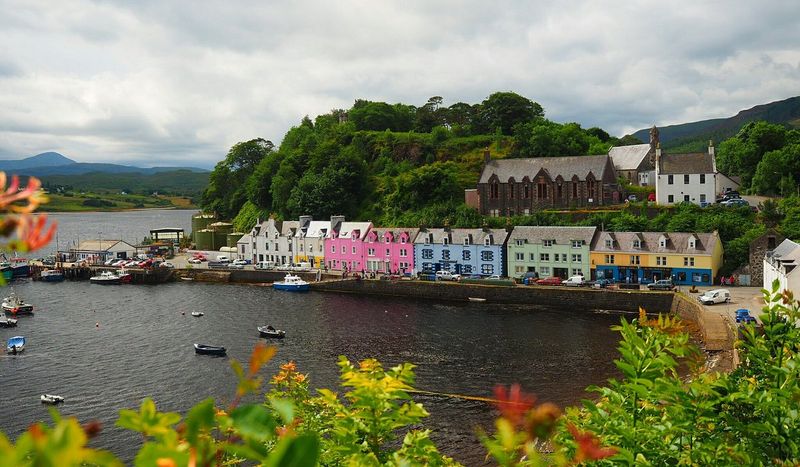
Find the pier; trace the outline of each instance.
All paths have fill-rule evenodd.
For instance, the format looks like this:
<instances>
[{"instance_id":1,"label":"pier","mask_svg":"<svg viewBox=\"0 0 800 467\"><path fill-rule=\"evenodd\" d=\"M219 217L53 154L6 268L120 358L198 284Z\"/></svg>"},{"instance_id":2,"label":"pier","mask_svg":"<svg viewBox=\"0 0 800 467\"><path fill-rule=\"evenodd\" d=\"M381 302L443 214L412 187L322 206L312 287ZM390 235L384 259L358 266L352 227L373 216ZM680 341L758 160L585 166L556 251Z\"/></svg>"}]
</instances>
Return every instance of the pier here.
<instances>
[{"instance_id":1,"label":"pier","mask_svg":"<svg viewBox=\"0 0 800 467\"><path fill-rule=\"evenodd\" d=\"M115 272L119 270L118 268L102 266L81 265L77 263L57 263L55 267L49 267L38 264L31 264L30 268L31 272L31 276L33 280L40 280L42 271L46 269L55 269L61 271L64 275L66 280L76 281L87 280L92 277L99 274L103 271L110 271ZM130 268L125 271L133 276L133 284L158 284L168 282L174 279L174 273L172 269L166 268Z\"/></svg>"}]
</instances>

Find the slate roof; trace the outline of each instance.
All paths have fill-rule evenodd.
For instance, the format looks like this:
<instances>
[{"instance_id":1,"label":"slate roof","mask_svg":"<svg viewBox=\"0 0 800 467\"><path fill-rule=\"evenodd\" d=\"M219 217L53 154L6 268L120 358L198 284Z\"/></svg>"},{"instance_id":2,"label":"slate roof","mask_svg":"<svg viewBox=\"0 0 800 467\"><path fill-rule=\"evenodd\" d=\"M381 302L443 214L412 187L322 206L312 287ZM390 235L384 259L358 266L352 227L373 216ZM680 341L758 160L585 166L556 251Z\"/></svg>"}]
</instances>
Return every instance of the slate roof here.
<instances>
[{"instance_id":1,"label":"slate roof","mask_svg":"<svg viewBox=\"0 0 800 467\"><path fill-rule=\"evenodd\" d=\"M280 227L280 235L286 237L293 236L299 227L299 221L283 221Z\"/></svg>"},{"instance_id":2,"label":"slate roof","mask_svg":"<svg viewBox=\"0 0 800 467\"><path fill-rule=\"evenodd\" d=\"M520 181L526 176L533 179L543 167L553 180L561 175L563 179L568 180L572 179L573 175L577 175L580 180L585 180L590 172L594 175L595 179L600 180L604 178L604 172L609 159L609 155L598 155L596 156L581 156L547 157L516 159L504 159L492 160L484 167L478 183L487 183L492 175L496 174L501 182L507 182L512 176L516 181Z\"/></svg>"},{"instance_id":3,"label":"slate roof","mask_svg":"<svg viewBox=\"0 0 800 467\"><path fill-rule=\"evenodd\" d=\"M409 239L409 243L413 243L413 242L417 235L420 230L419 228L389 227L391 228L381 227L374 227L370 230L374 232L378 239L382 238L386 232L390 232L393 234L393 238L395 242L399 242L400 235L404 232L408 233Z\"/></svg>"},{"instance_id":4,"label":"slate roof","mask_svg":"<svg viewBox=\"0 0 800 467\"><path fill-rule=\"evenodd\" d=\"M308 227L306 230L305 235L302 235L302 231L298 230L295 235L296 237L303 238L325 238L330 230L331 225L330 221L313 221L313 220L308 223Z\"/></svg>"},{"instance_id":5,"label":"slate roof","mask_svg":"<svg viewBox=\"0 0 800 467\"><path fill-rule=\"evenodd\" d=\"M465 237L470 239L470 244L479 245L483 245L487 236L492 235L493 238L492 245L502 245L505 241L508 235L505 229L452 229L435 228L431 229L421 229L412 243L417 244L425 244L426 240L432 237L431 244L441 244L445 235L449 234L450 243L456 245L463 245Z\"/></svg>"},{"instance_id":6,"label":"slate roof","mask_svg":"<svg viewBox=\"0 0 800 467\"><path fill-rule=\"evenodd\" d=\"M662 154L659 159L660 167L660 174L710 174L714 172L713 156L707 153L689 153L687 154Z\"/></svg>"},{"instance_id":7,"label":"slate roof","mask_svg":"<svg viewBox=\"0 0 800 467\"><path fill-rule=\"evenodd\" d=\"M609 232L603 231L598 234L592 244L591 251L603 252L650 253L691 254L712 254L717 244L720 240L717 233L661 232ZM641 248L637 249L633 248L633 241L636 237L642 241ZM605 246L605 238L611 238L615 240L611 249ZM659 246L659 240L664 235L668 240L664 249ZM691 237L697 238L695 249L690 249L688 245Z\"/></svg>"},{"instance_id":8,"label":"slate roof","mask_svg":"<svg viewBox=\"0 0 800 467\"><path fill-rule=\"evenodd\" d=\"M366 236L369 231L371 226L371 222L341 222L338 233L338 238L343 239L348 239L352 238L352 235L355 230L359 230L359 236L358 240L363 240ZM327 238L332 238L332 232L328 232Z\"/></svg>"},{"instance_id":9,"label":"slate roof","mask_svg":"<svg viewBox=\"0 0 800 467\"><path fill-rule=\"evenodd\" d=\"M571 240L580 240L589 245L598 229L595 227L571 226L515 226L509 237L511 240L524 239L530 244L541 244L543 240L555 240L555 244L571 244Z\"/></svg>"},{"instance_id":10,"label":"slate roof","mask_svg":"<svg viewBox=\"0 0 800 467\"><path fill-rule=\"evenodd\" d=\"M611 158L612 162L617 170L634 170L638 169L641 163L651 150L650 144L637 144L639 145L619 146L613 147L610 149L608 154Z\"/></svg>"},{"instance_id":11,"label":"slate roof","mask_svg":"<svg viewBox=\"0 0 800 467\"><path fill-rule=\"evenodd\" d=\"M237 242L237 244L251 244L252 242L252 238L251 234L244 234Z\"/></svg>"}]
</instances>

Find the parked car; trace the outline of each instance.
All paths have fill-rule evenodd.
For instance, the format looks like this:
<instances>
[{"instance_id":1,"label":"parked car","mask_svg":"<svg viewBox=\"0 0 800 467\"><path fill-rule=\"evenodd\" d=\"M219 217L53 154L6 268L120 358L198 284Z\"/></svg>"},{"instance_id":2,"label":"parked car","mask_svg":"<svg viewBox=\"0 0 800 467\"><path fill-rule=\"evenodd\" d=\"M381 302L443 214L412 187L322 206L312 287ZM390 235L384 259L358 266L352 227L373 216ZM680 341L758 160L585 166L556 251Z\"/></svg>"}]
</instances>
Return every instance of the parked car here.
<instances>
[{"instance_id":1,"label":"parked car","mask_svg":"<svg viewBox=\"0 0 800 467\"><path fill-rule=\"evenodd\" d=\"M268 270L275 269L276 265L277 264L271 261L259 261L254 267L255 269L262 270Z\"/></svg>"},{"instance_id":2,"label":"parked car","mask_svg":"<svg viewBox=\"0 0 800 467\"><path fill-rule=\"evenodd\" d=\"M230 262L230 258L228 256L224 255L219 255L216 257L216 261L219 262L225 263L226 262Z\"/></svg>"},{"instance_id":3,"label":"parked car","mask_svg":"<svg viewBox=\"0 0 800 467\"><path fill-rule=\"evenodd\" d=\"M222 263L225 264L228 268L235 269L244 269L244 264L240 264L233 262L235 263Z\"/></svg>"},{"instance_id":4,"label":"parked car","mask_svg":"<svg viewBox=\"0 0 800 467\"><path fill-rule=\"evenodd\" d=\"M159 267L166 268L174 268L175 266L172 262L166 261L165 262L161 262L159 265Z\"/></svg>"},{"instance_id":5,"label":"parked car","mask_svg":"<svg viewBox=\"0 0 800 467\"><path fill-rule=\"evenodd\" d=\"M638 200L638 199L637 195L633 194L632 194L628 196L627 199L630 202L637 202Z\"/></svg>"},{"instance_id":6,"label":"parked car","mask_svg":"<svg viewBox=\"0 0 800 467\"><path fill-rule=\"evenodd\" d=\"M440 270L435 273L436 279L437 280L459 281L461 278L460 274L455 274L445 270Z\"/></svg>"},{"instance_id":7,"label":"parked car","mask_svg":"<svg viewBox=\"0 0 800 467\"><path fill-rule=\"evenodd\" d=\"M188 259L188 263L195 264L201 264L202 262L203 261L199 258L195 257Z\"/></svg>"},{"instance_id":8,"label":"parked car","mask_svg":"<svg viewBox=\"0 0 800 467\"><path fill-rule=\"evenodd\" d=\"M306 271L306 272L311 270L311 263L309 262L301 262L296 264L290 269L293 271L302 271L300 272Z\"/></svg>"},{"instance_id":9,"label":"parked car","mask_svg":"<svg viewBox=\"0 0 800 467\"><path fill-rule=\"evenodd\" d=\"M662 279L646 285L649 290L662 290L671 291L675 289L675 286L670 279Z\"/></svg>"},{"instance_id":10,"label":"parked car","mask_svg":"<svg viewBox=\"0 0 800 467\"><path fill-rule=\"evenodd\" d=\"M733 207L750 206L749 202L746 200L739 198L732 198L734 199L729 199L721 202L720 205L728 207Z\"/></svg>"},{"instance_id":11,"label":"parked car","mask_svg":"<svg viewBox=\"0 0 800 467\"><path fill-rule=\"evenodd\" d=\"M502 278L500 275L494 274L496 275L491 275L487 277L486 276L486 280L502 280Z\"/></svg>"},{"instance_id":12,"label":"parked car","mask_svg":"<svg viewBox=\"0 0 800 467\"><path fill-rule=\"evenodd\" d=\"M587 283L583 275L575 275L570 277L566 280L562 282L562 285L567 286L571 286L578 287L586 285Z\"/></svg>"},{"instance_id":13,"label":"parked car","mask_svg":"<svg viewBox=\"0 0 800 467\"><path fill-rule=\"evenodd\" d=\"M236 259L232 261L232 264L237 265L241 265L243 266L248 264L248 261L247 261L243 259Z\"/></svg>"},{"instance_id":14,"label":"parked car","mask_svg":"<svg viewBox=\"0 0 800 467\"><path fill-rule=\"evenodd\" d=\"M755 323L757 322L756 318L751 315L748 309L736 309L736 315L735 319L736 323L745 323L743 324Z\"/></svg>"},{"instance_id":15,"label":"parked car","mask_svg":"<svg viewBox=\"0 0 800 467\"><path fill-rule=\"evenodd\" d=\"M725 303L730 302L730 298L731 299L729 290L725 289L714 289L706 292L699 296L698 299L702 304L706 305L710 305L718 303Z\"/></svg>"},{"instance_id":16,"label":"parked car","mask_svg":"<svg viewBox=\"0 0 800 467\"><path fill-rule=\"evenodd\" d=\"M528 285L535 284L536 280L538 280L539 276L538 272L532 271L527 271L529 272L525 272L521 277L520 280L523 284Z\"/></svg>"},{"instance_id":17,"label":"parked car","mask_svg":"<svg viewBox=\"0 0 800 467\"><path fill-rule=\"evenodd\" d=\"M613 279L604 278L600 278L596 280L591 283L593 288L605 288L614 283Z\"/></svg>"},{"instance_id":18,"label":"parked car","mask_svg":"<svg viewBox=\"0 0 800 467\"><path fill-rule=\"evenodd\" d=\"M553 285L553 286L562 284L562 279L556 276L552 276L546 278L540 279L539 278L536 282L537 285Z\"/></svg>"}]
</instances>

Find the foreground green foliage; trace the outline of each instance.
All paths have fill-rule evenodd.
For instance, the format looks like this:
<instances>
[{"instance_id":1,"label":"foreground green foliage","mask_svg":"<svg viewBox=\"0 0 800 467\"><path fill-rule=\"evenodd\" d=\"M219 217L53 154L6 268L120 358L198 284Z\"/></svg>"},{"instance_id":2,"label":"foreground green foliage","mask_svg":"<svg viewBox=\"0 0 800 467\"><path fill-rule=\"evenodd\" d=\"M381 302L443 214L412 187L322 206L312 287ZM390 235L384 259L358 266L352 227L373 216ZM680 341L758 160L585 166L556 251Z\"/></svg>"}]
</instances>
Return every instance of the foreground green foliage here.
<instances>
[{"instance_id":1,"label":"foreground green foliage","mask_svg":"<svg viewBox=\"0 0 800 467\"><path fill-rule=\"evenodd\" d=\"M731 375L703 371L702 359L677 320L666 317L648 318L642 309L639 318L616 327L621 334L620 357L615 362L622 376L603 387L590 388L598 397L562 414L552 403L537 404L534 396L523 393L519 387L496 388L495 395L500 413L493 433L478 432L490 458L501 466L579 465L796 465L800 460L800 364L800 329L795 324L800 317L798 302L787 292L780 293L777 283L764 294L768 303L760 317L761 326L745 325L740 328L742 339L736 344L742 363ZM275 348L256 347L247 368L232 363L240 382L233 402L223 410L210 398L193 407L186 415L158 412L154 403L147 398L138 410L122 410L117 425L141 433L146 441L135 458L136 466L226 465L245 464L311 466L315 465L458 466L454 460L441 454L429 437L430 431L420 427L428 412L411 398L414 380L413 365L404 364L387 370L371 358L355 365L343 357L339 360L343 397L326 388L310 395L307 377L292 363L284 364L270 382L271 387L262 404L239 404L240 398L261 388L260 367L274 356ZM53 428L38 423L13 443L0 435L0 466L37 465L120 465L112 454L86 447L87 439L98 431L95 425L80 426L74 419L63 419L53 410ZM538 449L548 444L547 453Z\"/></svg>"}]
</instances>

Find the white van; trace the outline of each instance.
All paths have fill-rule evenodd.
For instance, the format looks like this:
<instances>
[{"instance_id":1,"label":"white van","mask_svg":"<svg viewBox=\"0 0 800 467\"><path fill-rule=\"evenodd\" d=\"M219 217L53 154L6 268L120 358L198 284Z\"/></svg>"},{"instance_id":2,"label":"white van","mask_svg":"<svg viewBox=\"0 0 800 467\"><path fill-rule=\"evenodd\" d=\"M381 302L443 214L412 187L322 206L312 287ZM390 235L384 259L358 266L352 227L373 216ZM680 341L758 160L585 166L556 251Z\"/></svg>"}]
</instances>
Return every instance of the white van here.
<instances>
[{"instance_id":1,"label":"white van","mask_svg":"<svg viewBox=\"0 0 800 467\"><path fill-rule=\"evenodd\" d=\"M578 287L581 286L586 285L586 281L582 275L575 275L570 277L566 280L562 282L562 285L567 286L574 286Z\"/></svg>"},{"instance_id":2,"label":"white van","mask_svg":"<svg viewBox=\"0 0 800 467\"><path fill-rule=\"evenodd\" d=\"M698 297L698 299L702 304L707 305L730 302L731 299L729 290L725 289L714 289L706 292Z\"/></svg>"},{"instance_id":3,"label":"white van","mask_svg":"<svg viewBox=\"0 0 800 467\"><path fill-rule=\"evenodd\" d=\"M271 261L259 261L254 267L255 269L260 270L270 270L275 269L276 265L276 263Z\"/></svg>"},{"instance_id":4,"label":"white van","mask_svg":"<svg viewBox=\"0 0 800 467\"><path fill-rule=\"evenodd\" d=\"M309 262L300 262L296 264L290 269L293 271L310 271L311 269L311 263Z\"/></svg>"},{"instance_id":5,"label":"white van","mask_svg":"<svg viewBox=\"0 0 800 467\"><path fill-rule=\"evenodd\" d=\"M230 262L230 258L228 256L224 255L218 255L215 259L219 262L225 263Z\"/></svg>"}]
</instances>

